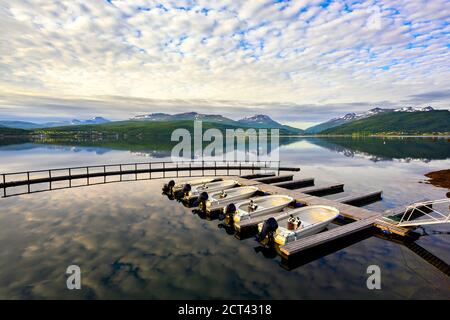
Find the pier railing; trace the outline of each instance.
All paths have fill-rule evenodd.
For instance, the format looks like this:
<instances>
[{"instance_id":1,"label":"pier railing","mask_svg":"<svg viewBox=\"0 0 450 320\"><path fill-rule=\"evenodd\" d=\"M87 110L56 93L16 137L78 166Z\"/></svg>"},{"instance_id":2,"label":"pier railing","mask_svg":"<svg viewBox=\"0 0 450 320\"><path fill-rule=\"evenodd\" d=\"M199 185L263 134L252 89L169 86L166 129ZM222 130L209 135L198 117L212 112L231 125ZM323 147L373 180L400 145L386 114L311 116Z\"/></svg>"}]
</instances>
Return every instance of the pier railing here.
<instances>
[{"instance_id":1,"label":"pier railing","mask_svg":"<svg viewBox=\"0 0 450 320\"><path fill-rule=\"evenodd\" d=\"M125 176L127 181L132 180L141 180L158 179L170 177L183 177L204 176L227 175L242 175L243 172L270 171L279 173L281 171L299 171L299 169L294 167L282 167L279 161L256 161L252 162L242 161L187 161L169 162L171 161L112 164L59 168L6 173L0 174L0 189L3 189L3 197L27 193L32 193L31 185L36 184L49 183L49 188L45 190L52 190L52 183L63 181L68 181L68 187L72 187L72 180L86 179L86 185L123 181ZM18 193L8 194L7 189L18 187L26 186L26 190ZM106 181L109 176L119 176L119 181ZM103 181L98 181L91 183L93 178L103 178Z\"/></svg>"}]
</instances>

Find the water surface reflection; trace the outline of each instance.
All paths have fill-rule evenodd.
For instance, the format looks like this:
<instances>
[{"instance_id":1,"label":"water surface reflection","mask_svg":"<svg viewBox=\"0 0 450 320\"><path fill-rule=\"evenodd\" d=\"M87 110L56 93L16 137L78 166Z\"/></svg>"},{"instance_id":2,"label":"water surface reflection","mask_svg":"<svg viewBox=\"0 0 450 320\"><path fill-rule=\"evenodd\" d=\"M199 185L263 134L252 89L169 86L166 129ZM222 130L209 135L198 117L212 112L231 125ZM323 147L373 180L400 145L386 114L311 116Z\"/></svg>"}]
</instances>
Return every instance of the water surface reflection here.
<instances>
[{"instance_id":1,"label":"water surface reflection","mask_svg":"<svg viewBox=\"0 0 450 320\"><path fill-rule=\"evenodd\" d=\"M192 214L191 210L162 196L159 192L162 180L123 183L57 191L2 199L2 214L0 218L0 244L3 249L0 258L0 297L5 298L234 298L273 298L277 299L316 298L444 298L450 298L448 278L400 245L372 237L288 271L280 267L280 259L267 252L255 252L256 242L250 239L240 241L218 230L218 221L209 221ZM71 264L79 264L83 273L81 293L65 289L65 268ZM379 264L383 271L383 291L367 291L365 268L370 264Z\"/></svg>"},{"instance_id":2,"label":"water surface reflection","mask_svg":"<svg viewBox=\"0 0 450 320\"><path fill-rule=\"evenodd\" d=\"M316 298L450 298L450 282L448 277L402 244L371 236L363 236L320 253L304 257L289 266L272 252L260 248L252 238L240 240L216 218L210 221L160 194L162 180L115 183L33 194L1 199L0 226L0 298L200 298L271 298L275 299ZM384 193L383 201L372 204L367 208L381 211L424 198L435 199L444 198L448 190L420 182L425 180L424 173L450 168L448 140L430 141L418 145L415 140L405 140L386 151L390 141L377 145L375 152L370 142L332 141L293 138L279 148L281 160L287 165L299 166L302 170L295 178L315 177L317 186L338 182L345 183L345 192L327 198L336 198L351 194L382 189ZM69 146L34 144L20 144L0 146L0 167L2 172L110 163L148 161L142 154L157 157L145 148L116 149L112 147ZM449 226L434 226L423 229L426 234L417 240L417 244L449 263L450 230ZM82 292L68 291L65 285L65 270L69 264L78 264L82 270ZM366 267L373 263L382 268L382 291L371 291L366 288ZM352 151L350 158L340 147ZM375 161L359 152L378 157Z\"/></svg>"}]
</instances>

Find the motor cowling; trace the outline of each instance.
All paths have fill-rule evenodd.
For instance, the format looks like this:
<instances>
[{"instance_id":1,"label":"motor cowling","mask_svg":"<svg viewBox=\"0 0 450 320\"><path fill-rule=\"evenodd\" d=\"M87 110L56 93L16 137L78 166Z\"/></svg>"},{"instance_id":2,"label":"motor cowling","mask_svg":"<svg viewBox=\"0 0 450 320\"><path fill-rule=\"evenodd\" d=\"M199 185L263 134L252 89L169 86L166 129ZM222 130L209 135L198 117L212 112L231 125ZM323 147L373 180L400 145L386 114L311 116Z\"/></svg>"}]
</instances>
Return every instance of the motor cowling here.
<instances>
[{"instance_id":1,"label":"motor cowling","mask_svg":"<svg viewBox=\"0 0 450 320\"><path fill-rule=\"evenodd\" d=\"M227 205L224 211L225 214L231 217L235 214L237 210L235 204L231 203Z\"/></svg>"},{"instance_id":2,"label":"motor cowling","mask_svg":"<svg viewBox=\"0 0 450 320\"><path fill-rule=\"evenodd\" d=\"M175 187L175 182L174 180L170 180L168 183L163 186L163 192L172 192L173 190L174 185Z\"/></svg>"},{"instance_id":3,"label":"motor cowling","mask_svg":"<svg viewBox=\"0 0 450 320\"><path fill-rule=\"evenodd\" d=\"M183 186L182 193L183 196L187 196L192 189L191 185L189 184L187 184Z\"/></svg>"},{"instance_id":4,"label":"motor cowling","mask_svg":"<svg viewBox=\"0 0 450 320\"><path fill-rule=\"evenodd\" d=\"M272 217L265 221L263 225L260 233L258 234L257 239L259 242L262 241L267 237L269 237L269 240L273 240L273 236L275 232L278 228L278 224L276 219Z\"/></svg>"},{"instance_id":5,"label":"motor cowling","mask_svg":"<svg viewBox=\"0 0 450 320\"><path fill-rule=\"evenodd\" d=\"M194 203L195 206L199 206L199 207L202 211L206 211L206 203L209 198L209 196L207 192L201 192L197 200Z\"/></svg>"},{"instance_id":6,"label":"motor cowling","mask_svg":"<svg viewBox=\"0 0 450 320\"><path fill-rule=\"evenodd\" d=\"M201 194L200 192L199 199L200 201L204 202L208 200L209 196L207 192L202 192Z\"/></svg>"}]
</instances>

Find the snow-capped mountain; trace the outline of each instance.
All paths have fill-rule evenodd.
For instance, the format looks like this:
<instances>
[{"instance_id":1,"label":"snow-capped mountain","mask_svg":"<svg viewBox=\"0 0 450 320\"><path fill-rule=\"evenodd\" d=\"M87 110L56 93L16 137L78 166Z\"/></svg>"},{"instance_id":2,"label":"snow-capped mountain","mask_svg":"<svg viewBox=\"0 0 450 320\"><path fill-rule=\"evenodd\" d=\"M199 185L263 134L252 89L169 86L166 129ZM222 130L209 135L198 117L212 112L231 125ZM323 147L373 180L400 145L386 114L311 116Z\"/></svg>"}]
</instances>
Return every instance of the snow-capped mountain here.
<instances>
[{"instance_id":1,"label":"snow-capped mountain","mask_svg":"<svg viewBox=\"0 0 450 320\"><path fill-rule=\"evenodd\" d=\"M268 116L261 114L260 114L244 118L237 121L240 123L255 125L265 125L267 128L267 125L274 126L276 127L281 125L281 124L275 121Z\"/></svg>"},{"instance_id":2,"label":"snow-capped mountain","mask_svg":"<svg viewBox=\"0 0 450 320\"><path fill-rule=\"evenodd\" d=\"M93 117L93 118L86 120L82 120L74 119L70 121L70 124L73 125L93 124L98 124L110 122L111 121L102 117Z\"/></svg>"},{"instance_id":3,"label":"snow-capped mountain","mask_svg":"<svg viewBox=\"0 0 450 320\"><path fill-rule=\"evenodd\" d=\"M285 125L282 124L274 120L268 116L266 115L261 114L257 114L257 115L246 117L237 121L240 124L253 128L264 128L283 129L288 131L292 133L302 134L303 130Z\"/></svg>"},{"instance_id":4,"label":"snow-capped mountain","mask_svg":"<svg viewBox=\"0 0 450 320\"><path fill-rule=\"evenodd\" d=\"M281 124L275 121L266 115L260 114L244 118L236 121L225 117L221 115L203 114L195 112L190 112L186 113L182 113L172 115L164 113L154 113L143 115L139 115L132 118L129 120L152 121L175 121L186 120L191 121L198 120L206 122L219 123L236 127L255 128L282 129L292 133L302 133L302 130Z\"/></svg>"},{"instance_id":5,"label":"snow-capped mountain","mask_svg":"<svg viewBox=\"0 0 450 320\"><path fill-rule=\"evenodd\" d=\"M404 107L393 110L395 112L424 112L435 111L433 110L435 109L430 106L426 107L420 108L416 107Z\"/></svg>"},{"instance_id":6,"label":"snow-capped mountain","mask_svg":"<svg viewBox=\"0 0 450 320\"><path fill-rule=\"evenodd\" d=\"M381 113L398 112L425 112L434 111L433 107L430 106L426 107L404 107L393 109L376 107L364 112L360 113L348 113L340 117L334 118L330 120L315 126L306 129L306 133L314 134L340 125L346 123L353 121L370 117L377 115Z\"/></svg>"},{"instance_id":7,"label":"snow-capped mountain","mask_svg":"<svg viewBox=\"0 0 450 320\"><path fill-rule=\"evenodd\" d=\"M179 121L183 120L192 121L196 120L203 121L219 123L233 123L234 120L224 117L220 115L202 114L195 112L189 112L170 115L172 114L160 113L155 113L140 115L130 118L130 120L158 121Z\"/></svg>"}]
</instances>

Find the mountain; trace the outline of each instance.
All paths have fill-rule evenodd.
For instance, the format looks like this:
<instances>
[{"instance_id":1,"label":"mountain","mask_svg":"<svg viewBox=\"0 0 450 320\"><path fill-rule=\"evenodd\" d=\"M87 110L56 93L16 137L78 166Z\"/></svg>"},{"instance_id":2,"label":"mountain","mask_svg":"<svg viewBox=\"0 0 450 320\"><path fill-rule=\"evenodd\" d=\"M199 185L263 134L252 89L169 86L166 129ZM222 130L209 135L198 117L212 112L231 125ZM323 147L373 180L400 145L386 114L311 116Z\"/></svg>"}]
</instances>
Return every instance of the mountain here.
<instances>
[{"instance_id":1,"label":"mountain","mask_svg":"<svg viewBox=\"0 0 450 320\"><path fill-rule=\"evenodd\" d=\"M197 120L205 122L227 125L238 128L253 128L258 129L262 128L271 129L278 129L283 130L283 133L288 134L299 134L303 133L303 130L278 123L266 115L257 115L241 119L237 121L227 118L221 115L203 114L195 112L189 112L187 113L183 113L171 115L164 113L155 113L144 115L139 115L132 118L129 120L136 121L134 120L143 121L193 121Z\"/></svg>"},{"instance_id":2,"label":"mountain","mask_svg":"<svg viewBox=\"0 0 450 320\"><path fill-rule=\"evenodd\" d=\"M323 134L407 134L419 134L446 133L450 132L450 111L446 110L412 111L398 111L381 113L369 117L358 119L320 132Z\"/></svg>"},{"instance_id":3,"label":"mountain","mask_svg":"<svg viewBox=\"0 0 450 320\"><path fill-rule=\"evenodd\" d=\"M35 123L23 121L5 120L0 120L0 126L3 127L21 129L32 129L39 128L39 125Z\"/></svg>"},{"instance_id":4,"label":"mountain","mask_svg":"<svg viewBox=\"0 0 450 320\"><path fill-rule=\"evenodd\" d=\"M63 121L49 122L41 124L38 125L38 128L53 127L65 126L78 125L84 125L101 124L111 122L111 121L102 117L93 117L93 118L86 120L81 120L75 119L68 121Z\"/></svg>"},{"instance_id":5,"label":"mountain","mask_svg":"<svg viewBox=\"0 0 450 320\"><path fill-rule=\"evenodd\" d=\"M200 114L196 112L189 112L185 113L181 113L172 115L164 113L155 113L144 115L139 115L132 118L129 120L135 120L156 121L194 121L196 120L206 122L218 123L235 124L234 120L224 117L220 115L204 114Z\"/></svg>"},{"instance_id":6,"label":"mountain","mask_svg":"<svg viewBox=\"0 0 450 320\"><path fill-rule=\"evenodd\" d=\"M75 125L92 124L98 124L107 123L111 121L102 117L93 117L93 118L86 120L79 120L75 119L70 122L71 125Z\"/></svg>"},{"instance_id":7,"label":"mountain","mask_svg":"<svg viewBox=\"0 0 450 320\"><path fill-rule=\"evenodd\" d=\"M285 125L283 125L275 121L268 116L263 114L259 114L250 117L246 117L237 121L239 123L247 127L256 128L278 129L282 129L288 132L296 134L301 134L305 132L300 129Z\"/></svg>"},{"instance_id":8,"label":"mountain","mask_svg":"<svg viewBox=\"0 0 450 320\"><path fill-rule=\"evenodd\" d=\"M429 112L435 110L430 106L422 108L405 107L394 109L388 109L376 107L365 112L361 113L348 113L343 116L336 118L334 118L328 121L311 127L306 129L305 132L309 134L314 134L321 133L326 130L332 128L339 126L343 124L347 123L361 119L368 118L380 114L384 113L401 112L411 112L409 113L418 112Z\"/></svg>"},{"instance_id":9,"label":"mountain","mask_svg":"<svg viewBox=\"0 0 450 320\"><path fill-rule=\"evenodd\" d=\"M0 120L0 126L11 128L31 130L33 129L53 127L66 126L75 125L96 124L100 124L110 122L110 121L102 117L94 117L87 120L81 120L75 119L68 121L58 121L42 123L36 123L24 121L6 120Z\"/></svg>"}]
</instances>

